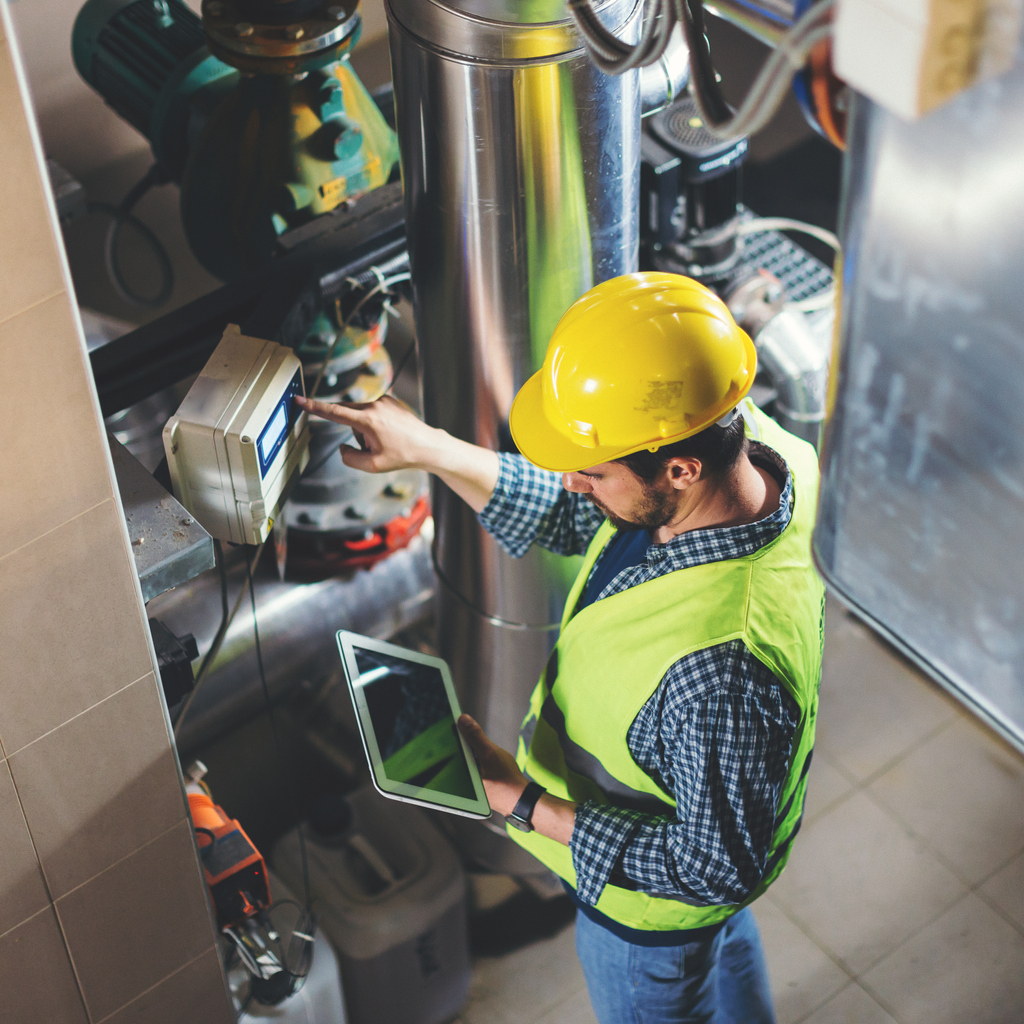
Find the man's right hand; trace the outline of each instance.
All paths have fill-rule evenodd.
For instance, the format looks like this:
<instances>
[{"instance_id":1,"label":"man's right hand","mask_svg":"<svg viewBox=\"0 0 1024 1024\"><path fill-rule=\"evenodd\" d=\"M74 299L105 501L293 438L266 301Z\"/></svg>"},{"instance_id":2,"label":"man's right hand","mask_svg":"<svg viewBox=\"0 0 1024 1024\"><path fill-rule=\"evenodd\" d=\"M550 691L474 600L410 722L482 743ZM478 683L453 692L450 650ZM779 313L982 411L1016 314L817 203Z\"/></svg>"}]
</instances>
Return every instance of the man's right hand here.
<instances>
[{"instance_id":1,"label":"man's right hand","mask_svg":"<svg viewBox=\"0 0 1024 1024\"><path fill-rule=\"evenodd\" d=\"M370 404L338 404L298 397L297 403L313 415L352 428L359 446L340 445L341 456L347 466L367 472L378 473L411 468L437 471L431 454L441 439L435 436L442 433L426 425L404 404L389 396L385 396Z\"/></svg>"},{"instance_id":2,"label":"man's right hand","mask_svg":"<svg viewBox=\"0 0 1024 1024\"><path fill-rule=\"evenodd\" d=\"M455 438L446 432L426 425L404 404L388 395L370 404L339 404L301 398L296 399L300 407L317 416L352 428L360 447L341 445L341 457L347 466L367 472L378 473L404 469L420 469L437 475L478 513L486 506L497 482L499 461L495 452Z\"/></svg>"}]
</instances>

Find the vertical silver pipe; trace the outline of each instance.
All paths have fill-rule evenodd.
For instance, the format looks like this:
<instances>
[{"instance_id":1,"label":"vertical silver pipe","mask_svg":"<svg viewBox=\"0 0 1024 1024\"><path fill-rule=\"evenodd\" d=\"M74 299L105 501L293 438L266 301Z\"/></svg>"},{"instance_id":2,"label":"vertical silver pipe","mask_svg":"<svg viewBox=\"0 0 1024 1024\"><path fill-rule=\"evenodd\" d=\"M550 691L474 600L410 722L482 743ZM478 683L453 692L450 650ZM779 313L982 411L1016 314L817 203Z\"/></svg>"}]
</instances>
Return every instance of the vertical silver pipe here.
<instances>
[{"instance_id":1,"label":"vertical silver pipe","mask_svg":"<svg viewBox=\"0 0 1024 1024\"><path fill-rule=\"evenodd\" d=\"M387 0L391 50L426 420L458 437L497 450L514 451L507 419L515 392L541 364L553 328L564 310L592 284L637 269L640 97L638 72L608 78L597 70L583 50L562 0ZM439 583L439 639L467 709L480 719L495 741L512 749L531 690L550 651L575 564L536 549L518 561L504 554L457 497L438 482L433 495L436 530L434 557ZM604 22L627 38L635 38L640 9L635 0L609 0L601 9Z\"/></svg>"}]
</instances>

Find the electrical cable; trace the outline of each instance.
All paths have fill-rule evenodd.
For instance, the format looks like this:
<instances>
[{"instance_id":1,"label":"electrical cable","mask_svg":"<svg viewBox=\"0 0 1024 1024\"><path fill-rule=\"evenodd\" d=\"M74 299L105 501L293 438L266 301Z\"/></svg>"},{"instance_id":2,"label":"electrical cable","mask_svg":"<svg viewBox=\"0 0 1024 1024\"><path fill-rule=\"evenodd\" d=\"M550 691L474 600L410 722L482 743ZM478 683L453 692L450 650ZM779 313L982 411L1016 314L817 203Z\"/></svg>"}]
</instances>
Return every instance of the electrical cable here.
<instances>
[{"instance_id":1,"label":"electrical cable","mask_svg":"<svg viewBox=\"0 0 1024 1024\"><path fill-rule=\"evenodd\" d=\"M248 585L252 609L255 647L258 669L276 754L280 770L284 773L285 760L282 747L278 733L263 662L260 642L254 583L251 566L246 562ZM315 926L315 917L311 910L311 895L307 852L304 834L301 821L298 826L298 832L303 879L306 913L312 917L311 928Z\"/></svg>"},{"instance_id":2,"label":"electrical cable","mask_svg":"<svg viewBox=\"0 0 1024 1024\"><path fill-rule=\"evenodd\" d=\"M187 712L219 651L227 632L239 609L247 589L243 586L228 617L222 620L221 624L195 678L192 691L182 707L174 726L174 736L177 741L181 727L186 718ZM257 564L267 541L263 541L256 549L252 562L253 568ZM226 574L222 584L222 600L226 595ZM248 559L245 564L251 576Z\"/></svg>"},{"instance_id":3,"label":"electrical cable","mask_svg":"<svg viewBox=\"0 0 1024 1024\"><path fill-rule=\"evenodd\" d=\"M411 275L407 272L401 273L385 279L376 267L371 269L377 271L379 277L378 284L363 296L340 325L339 330L322 364L313 386L310 390L307 397L311 399L315 398L320 385L331 361L352 320L366 302L374 295L396 283L410 279Z\"/></svg>"},{"instance_id":4,"label":"electrical cable","mask_svg":"<svg viewBox=\"0 0 1024 1024\"><path fill-rule=\"evenodd\" d=\"M832 35L831 19L836 0L821 0L810 7L793 25L781 39L763 66L736 113L732 115L724 98L711 62L710 48L704 31L703 0L680 0L683 4L683 28L690 51L691 71L690 88L708 131L717 138L728 139L754 134L766 125L777 110L789 87L794 73L803 67L810 53L817 45Z\"/></svg>"},{"instance_id":5,"label":"electrical cable","mask_svg":"<svg viewBox=\"0 0 1024 1024\"><path fill-rule=\"evenodd\" d=\"M114 290L124 302L148 308L157 308L163 305L170 299L174 286L173 268L165 248L153 231L133 214L132 210L146 193L154 186L164 184L171 180L166 170L159 164L154 164L143 178L132 187L121 203L116 205L103 202L91 201L87 204L88 211L108 214L112 219L104 239L104 264ZM153 296L144 296L134 291L122 275L117 258L117 244L124 224L130 224L147 244L159 264L161 284L158 292Z\"/></svg>"},{"instance_id":6,"label":"electrical cable","mask_svg":"<svg viewBox=\"0 0 1024 1024\"><path fill-rule=\"evenodd\" d=\"M205 655L193 685L204 676L209 664L219 647L229 624L228 589L227 575L222 545L220 540L214 538L215 555L220 577L222 614L221 621L210 648Z\"/></svg>"},{"instance_id":7,"label":"electrical cable","mask_svg":"<svg viewBox=\"0 0 1024 1024\"><path fill-rule=\"evenodd\" d=\"M683 0L644 0L639 41L635 44L629 44L613 33L602 23L593 6L592 0L568 0L569 11L594 63L607 75L620 75L632 69L656 63L663 55L668 46L674 28L680 19Z\"/></svg>"},{"instance_id":8,"label":"electrical cable","mask_svg":"<svg viewBox=\"0 0 1024 1024\"><path fill-rule=\"evenodd\" d=\"M788 231L802 233L815 238L832 248L839 255L842 249L841 242L837 235L825 228L795 219L783 217L756 217L739 222L737 233L742 236L771 231ZM804 312L811 312L828 307L834 300L835 286L834 279L827 288L815 294L794 302L787 303L788 307Z\"/></svg>"}]
</instances>

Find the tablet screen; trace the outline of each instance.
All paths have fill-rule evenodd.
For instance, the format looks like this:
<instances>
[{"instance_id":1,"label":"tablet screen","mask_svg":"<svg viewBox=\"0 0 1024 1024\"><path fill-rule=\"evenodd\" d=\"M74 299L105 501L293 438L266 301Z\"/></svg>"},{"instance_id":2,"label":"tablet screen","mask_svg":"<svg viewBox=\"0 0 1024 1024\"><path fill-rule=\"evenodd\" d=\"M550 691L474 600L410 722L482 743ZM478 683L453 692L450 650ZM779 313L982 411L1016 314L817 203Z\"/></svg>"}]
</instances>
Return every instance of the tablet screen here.
<instances>
[{"instance_id":1,"label":"tablet screen","mask_svg":"<svg viewBox=\"0 0 1024 1024\"><path fill-rule=\"evenodd\" d=\"M387 780L471 800L477 798L442 675L437 667L393 657L381 652L355 647L354 652L359 675L358 684L364 698L380 753L382 773Z\"/></svg>"}]
</instances>

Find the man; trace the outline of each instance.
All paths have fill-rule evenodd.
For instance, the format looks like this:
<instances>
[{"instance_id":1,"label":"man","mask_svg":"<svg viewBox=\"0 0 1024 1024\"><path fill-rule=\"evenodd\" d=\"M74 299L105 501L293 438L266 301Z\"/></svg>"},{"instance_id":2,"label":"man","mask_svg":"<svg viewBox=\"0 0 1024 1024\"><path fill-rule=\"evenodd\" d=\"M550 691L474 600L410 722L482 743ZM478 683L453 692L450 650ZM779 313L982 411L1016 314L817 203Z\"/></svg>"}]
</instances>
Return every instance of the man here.
<instances>
[{"instance_id":1,"label":"man","mask_svg":"<svg viewBox=\"0 0 1024 1024\"><path fill-rule=\"evenodd\" d=\"M567 603L559 640L531 702L516 758L495 746L467 715L459 723L478 758L491 806L516 827L509 834L560 875L578 908L576 946L600 1024L690 1021L753 1024L774 1021L759 935L748 906L782 870L799 825L813 740L821 659L823 591L809 558L818 477L815 452L744 401L755 374L755 349L716 295L686 277L638 273L603 283L572 305L555 329L542 370L527 382L514 402L509 424L523 457L486 451L425 426L391 400L353 409L306 402L311 411L354 427L363 448L343 450L345 464L375 472L413 465L435 473L475 509L483 523L514 556L536 542L562 553L587 553Z\"/></svg>"}]
</instances>

